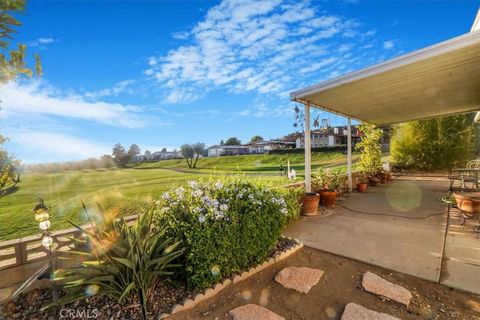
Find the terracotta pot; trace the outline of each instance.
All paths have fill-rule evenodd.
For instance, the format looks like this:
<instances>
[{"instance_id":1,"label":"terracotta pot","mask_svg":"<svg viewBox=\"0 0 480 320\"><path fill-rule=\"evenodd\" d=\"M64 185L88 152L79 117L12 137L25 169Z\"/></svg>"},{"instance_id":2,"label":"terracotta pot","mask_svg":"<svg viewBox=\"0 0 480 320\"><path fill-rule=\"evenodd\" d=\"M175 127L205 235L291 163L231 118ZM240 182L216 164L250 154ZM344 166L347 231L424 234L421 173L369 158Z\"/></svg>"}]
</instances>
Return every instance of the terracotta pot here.
<instances>
[{"instance_id":1,"label":"terracotta pot","mask_svg":"<svg viewBox=\"0 0 480 320\"><path fill-rule=\"evenodd\" d=\"M371 187L375 187L380 183L380 179L376 178L378 177L373 176L371 177L369 177L369 184Z\"/></svg>"},{"instance_id":2,"label":"terracotta pot","mask_svg":"<svg viewBox=\"0 0 480 320\"><path fill-rule=\"evenodd\" d=\"M473 214L476 213L480 213L480 192L467 192L462 194L460 193L454 193L454 196L456 201L457 207L465 213Z\"/></svg>"},{"instance_id":3,"label":"terracotta pot","mask_svg":"<svg viewBox=\"0 0 480 320\"><path fill-rule=\"evenodd\" d=\"M357 192L362 192L360 193L366 192L367 188L367 183L358 183L357 186Z\"/></svg>"},{"instance_id":4,"label":"terracotta pot","mask_svg":"<svg viewBox=\"0 0 480 320\"><path fill-rule=\"evenodd\" d=\"M302 201L303 205L302 214L306 216L312 216L317 214L318 207L320 199L320 195L317 193L307 193L302 196Z\"/></svg>"},{"instance_id":5,"label":"terracotta pot","mask_svg":"<svg viewBox=\"0 0 480 320\"><path fill-rule=\"evenodd\" d=\"M320 192L321 202L322 204L327 207L331 207L335 205L337 194L337 192L335 191L322 191Z\"/></svg>"}]
</instances>

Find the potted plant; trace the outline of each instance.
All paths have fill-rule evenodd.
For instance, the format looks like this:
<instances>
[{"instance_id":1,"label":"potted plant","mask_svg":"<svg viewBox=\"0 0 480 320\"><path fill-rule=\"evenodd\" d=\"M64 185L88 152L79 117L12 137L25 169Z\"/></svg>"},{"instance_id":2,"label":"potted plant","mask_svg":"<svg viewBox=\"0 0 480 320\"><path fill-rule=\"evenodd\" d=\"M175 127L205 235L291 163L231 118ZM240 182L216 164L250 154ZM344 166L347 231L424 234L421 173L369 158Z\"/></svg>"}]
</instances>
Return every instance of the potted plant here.
<instances>
[{"instance_id":1,"label":"potted plant","mask_svg":"<svg viewBox=\"0 0 480 320\"><path fill-rule=\"evenodd\" d=\"M366 192L368 183L368 179L366 175L363 173L362 173L358 176L357 191L358 192L362 192L360 193Z\"/></svg>"},{"instance_id":2,"label":"potted plant","mask_svg":"<svg viewBox=\"0 0 480 320\"><path fill-rule=\"evenodd\" d=\"M355 149L360 152L360 158L357 164L357 168L361 171L367 174L370 186L374 187L378 185L381 181L377 175L382 171L382 156L380 140L381 140L383 133L381 129L379 129L372 125L363 124L358 127L361 133L361 141L355 145Z\"/></svg>"},{"instance_id":3,"label":"potted plant","mask_svg":"<svg viewBox=\"0 0 480 320\"><path fill-rule=\"evenodd\" d=\"M331 207L335 205L338 190L340 189L341 183L341 175L330 170L326 170L318 169L316 173L315 172L313 176L312 183L318 192L319 190L321 202L324 206Z\"/></svg>"},{"instance_id":4,"label":"potted plant","mask_svg":"<svg viewBox=\"0 0 480 320\"><path fill-rule=\"evenodd\" d=\"M320 195L317 193L311 192L309 193L305 193L302 197L302 214L306 216L312 216L317 214L317 212L320 200Z\"/></svg>"}]
</instances>

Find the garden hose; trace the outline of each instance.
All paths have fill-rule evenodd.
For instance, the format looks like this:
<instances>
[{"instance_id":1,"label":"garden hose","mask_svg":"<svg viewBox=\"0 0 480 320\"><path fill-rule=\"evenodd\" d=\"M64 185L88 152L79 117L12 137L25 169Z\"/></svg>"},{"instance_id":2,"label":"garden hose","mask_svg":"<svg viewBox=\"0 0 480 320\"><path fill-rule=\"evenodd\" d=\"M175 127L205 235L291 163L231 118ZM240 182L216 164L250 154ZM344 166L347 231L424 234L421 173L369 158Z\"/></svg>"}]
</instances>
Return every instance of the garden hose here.
<instances>
[{"instance_id":1,"label":"garden hose","mask_svg":"<svg viewBox=\"0 0 480 320\"><path fill-rule=\"evenodd\" d=\"M336 204L336 205L345 209L352 212L362 214L378 216L384 216L401 218L414 220L418 220L425 219L435 216L441 216L445 213L439 213L431 214L426 216L418 217L414 217L404 216L392 213L383 213L367 212L354 209L345 206L340 204Z\"/></svg>"}]
</instances>

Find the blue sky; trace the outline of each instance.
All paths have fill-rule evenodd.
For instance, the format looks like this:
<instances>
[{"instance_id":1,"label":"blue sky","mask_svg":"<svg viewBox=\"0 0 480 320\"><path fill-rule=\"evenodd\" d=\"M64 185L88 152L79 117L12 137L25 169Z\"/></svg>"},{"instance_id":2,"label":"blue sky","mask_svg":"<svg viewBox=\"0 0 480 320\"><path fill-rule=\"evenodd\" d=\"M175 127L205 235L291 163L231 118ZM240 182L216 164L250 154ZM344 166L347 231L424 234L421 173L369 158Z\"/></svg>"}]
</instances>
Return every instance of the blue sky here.
<instances>
[{"instance_id":1,"label":"blue sky","mask_svg":"<svg viewBox=\"0 0 480 320\"><path fill-rule=\"evenodd\" d=\"M177 147L184 143L204 142L210 146L233 135L245 142L258 133L266 139L280 137L293 131L293 104L289 100L288 92L469 32L480 1L403 2L323 1L306 2L282 0L248 1L39 1L31 0L15 41L27 43L31 53L38 52L42 55L45 76L40 79L11 83L0 88L0 129L11 139L7 147L26 163L82 159L110 153L113 145L119 142L126 146L136 142L143 151ZM331 123L344 124L344 119L323 112L319 117L330 119Z\"/></svg>"}]
</instances>

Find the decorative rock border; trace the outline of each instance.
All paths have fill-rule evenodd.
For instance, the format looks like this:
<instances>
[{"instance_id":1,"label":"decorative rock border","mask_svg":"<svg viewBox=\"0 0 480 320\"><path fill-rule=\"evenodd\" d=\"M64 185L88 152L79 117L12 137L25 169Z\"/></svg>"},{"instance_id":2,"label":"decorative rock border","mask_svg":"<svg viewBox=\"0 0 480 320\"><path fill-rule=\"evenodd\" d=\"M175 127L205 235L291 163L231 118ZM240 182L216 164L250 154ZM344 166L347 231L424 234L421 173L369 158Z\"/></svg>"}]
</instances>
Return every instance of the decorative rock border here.
<instances>
[{"instance_id":1,"label":"decorative rock border","mask_svg":"<svg viewBox=\"0 0 480 320\"><path fill-rule=\"evenodd\" d=\"M177 304L173 306L169 313L161 313L158 319L168 319L173 315L179 312L188 310L194 307L201 302L215 296L224 289L233 283L234 284L238 283L263 270L271 266L272 265L281 261L293 254L305 246L297 239L293 239L289 237L285 237L288 239L293 240L298 243L290 248L278 254L255 267L250 268L250 269L239 274L234 275L230 278L225 279L221 282L215 284L211 287L196 295L195 297L184 300L183 304Z\"/></svg>"}]
</instances>

